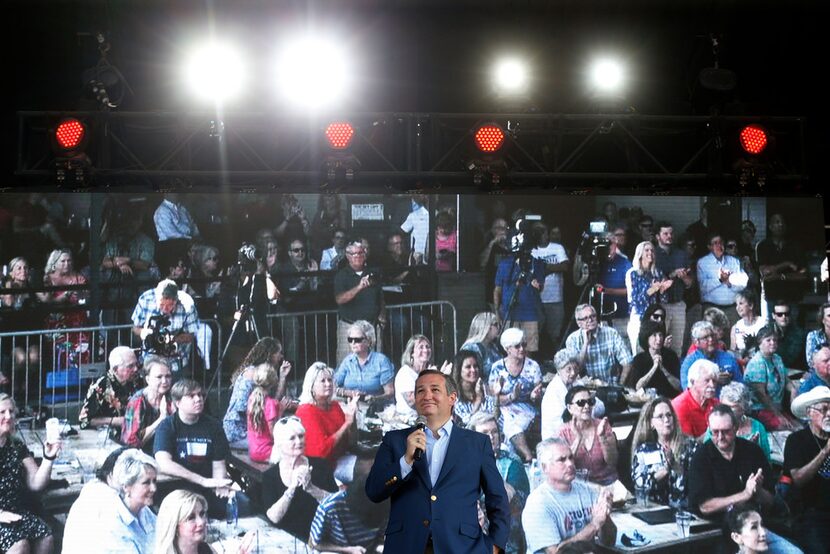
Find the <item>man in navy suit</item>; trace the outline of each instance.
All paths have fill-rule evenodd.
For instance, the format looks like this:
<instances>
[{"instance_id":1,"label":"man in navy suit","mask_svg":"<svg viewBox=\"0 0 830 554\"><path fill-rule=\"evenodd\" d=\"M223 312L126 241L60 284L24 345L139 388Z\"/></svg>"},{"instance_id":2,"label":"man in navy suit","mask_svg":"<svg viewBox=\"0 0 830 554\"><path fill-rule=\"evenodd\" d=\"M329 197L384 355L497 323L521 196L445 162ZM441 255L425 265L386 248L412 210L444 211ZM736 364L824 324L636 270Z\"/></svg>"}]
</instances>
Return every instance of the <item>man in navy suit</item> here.
<instances>
[{"instance_id":1,"label":"man in navy suit","mask_svg":"<svg viewBox=\"0 0 830 554\"><path fill-rule=\"evenodd\" d=\"M366 493L372 501L379 503L391 497L391 511L385 537L385 551L397 554L497 554L503 552L509 534L510 514L507 496L488 436L452 425L453 407L457 399L457 388L451 377L433 369L420 372L415 389L415 404L418 415L426 419L426 429L413 428L386 433L366 482ZM479 525L477 503L483 490L490 534L485 535ZM416 448L424 452L420 460L415 460Z\"/></svg>"}]
</instances>

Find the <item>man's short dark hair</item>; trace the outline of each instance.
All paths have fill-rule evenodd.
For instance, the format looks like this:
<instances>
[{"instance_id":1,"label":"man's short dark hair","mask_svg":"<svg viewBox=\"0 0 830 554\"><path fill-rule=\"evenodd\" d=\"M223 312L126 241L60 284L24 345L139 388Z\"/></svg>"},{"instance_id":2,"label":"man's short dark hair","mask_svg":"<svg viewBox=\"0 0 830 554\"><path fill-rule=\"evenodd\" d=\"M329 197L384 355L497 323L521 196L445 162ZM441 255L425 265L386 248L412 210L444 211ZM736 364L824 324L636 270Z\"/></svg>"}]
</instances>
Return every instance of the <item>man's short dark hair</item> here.
<instances>
[{"instance_id":1,"label":"man's short dark hair","mask_svg":"<svg viewBox=\"0 0 830 554\"><path fill-rule=\"evenodd\" d=\"M185 396L192 394L197 391L203 390L203 386L195 380L186 378L179 381L174 384L171 389L171 397L174 402L179 402Z\"/></svg>"},{"instance_id":2,"label":"man's short dark hair","mask_svg":"<svg viewBox=\"0 0 830 554\"><path fill-rule=\"evenodd\" d=\"M738 421L736 416L734 412L730 407L723 404L717 404L712 410L709 416L709 418L716 415L721 416L729 417L732 423L733 428L738 428Z\"/></svg>"},{"instance_id":3,"label":"man's short dark hair","mask_svg":"<svg viewBox=\"0 0 830 554\"><path fill-rule=\"evenodd\" d=\"M449 375L445 374L438 370L428 369L420 372L415 382L423 377L429 375L439 375L444 379L447 396L454 393L458 394L458 388L453 378Z\"/></svg>"},{"instance_id":4,"label":"man's short dark hair","mask_svg":"<svg viewBox=\"0 0 830 554\"><path fill-rule=\"evenodd\" d=\"M669 222L664 220L659 220L655 225L658 234L660 233L662 229L667 228L671 228L675 227Z\"/></svg>"}]
</instances>

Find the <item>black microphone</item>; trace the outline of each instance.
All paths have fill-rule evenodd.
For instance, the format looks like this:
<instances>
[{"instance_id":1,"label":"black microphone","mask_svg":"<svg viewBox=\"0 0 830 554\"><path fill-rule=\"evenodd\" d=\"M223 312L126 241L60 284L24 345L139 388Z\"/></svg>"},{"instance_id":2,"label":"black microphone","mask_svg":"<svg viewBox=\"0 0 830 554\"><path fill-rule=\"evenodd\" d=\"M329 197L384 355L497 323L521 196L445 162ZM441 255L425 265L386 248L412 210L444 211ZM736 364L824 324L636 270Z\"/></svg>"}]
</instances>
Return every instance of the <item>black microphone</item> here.
<instances>
[{"instance_id":1,"label":"black microphone","mask_svg":"<svg viewBox=\"0 0 830 554\"><path fill-rule=\"evenodd\" d=\"M427 419L425 416L418 416L417 420L415 425L417 429L424 430L426 429L426 425ZM421 459L423 455L424 451L420 448L416 448L413 457L416 462Z\"/></svg>"}]
</instances>

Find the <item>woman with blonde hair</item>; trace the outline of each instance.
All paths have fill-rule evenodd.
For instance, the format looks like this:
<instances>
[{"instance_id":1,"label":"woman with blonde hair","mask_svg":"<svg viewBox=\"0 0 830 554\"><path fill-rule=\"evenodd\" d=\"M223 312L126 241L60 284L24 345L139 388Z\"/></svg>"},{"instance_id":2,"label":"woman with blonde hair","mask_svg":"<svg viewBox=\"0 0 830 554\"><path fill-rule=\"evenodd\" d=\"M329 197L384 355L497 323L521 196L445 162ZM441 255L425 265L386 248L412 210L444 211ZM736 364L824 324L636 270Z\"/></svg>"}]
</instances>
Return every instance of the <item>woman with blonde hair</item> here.
<instances>
[{"instance_id":1,"label":"woman with blonde hair","mask_svg":"<svg viewBox=\"0 0 830 554\"><path fill-rule=\"evenodd\" d=\"M278 402L273 395L278 384L278 377L277 372L271 364L266 362L258 365L254 368L253 375L254 388L249 397L247 408L247 431L249 455L252 461L261 462L267 462L271 455L273 440L271 429L287 406L288 401L284 398Z\"/></svg>"},{"instance_id":2,"label":"woman with blonde hair","mask_svg":"<svg viewBox=\"0 0 830 554\"><path fill-rule=\"evenodd\" d=\"M314 362L306 372L300 397L300 405L296 413L306 431L306 455L334 461L345 452L357 408L358 397L353 395L343 409L337 401L333 400L334 393L333 372L324 362Z\"/></svg>"},{"instance_id":3,"label":"woman with blonde hair","mask_svg":"<svg viewBox=\"0 0 830 554\"><path fill-rule=\"evenodd\" d=\"M175 490L165 497L161 504L156 522L156 541L155 554L216 554L206 541L208 521L208 507L207 500L202 495L186 490Z\"/></svg>"},{"instance_id":4,"label":"woman with blonde hair","mask_svg":"<svg viewBox=\"0 0 830 554\"><path fill-rule=\"evenodd\" d=\"M88 280L73 268L73 253L68 249L57 249L50 253L45 267L43 284L47 287L86 285ZM57 355L58 368L64 369L70 365L90 362L91 350L91 336L88 332L59 334L53 338ZM50 312L45 323L48 329L64 329L84 327L88 324L87 312L83 309ZM80 305L86 302L87 290L53 290L38 295L42 302L57 305ZM77 353L77 359L70 359L72 353Z\"/></svg>"},{"instance_id":5,"label":"woman with blonde hair","mask_svg":"<svg viewBox=\"0 0 830 554\"><path fill-rule=\"evenodd\" d=\"M416 414L414 394L415 383L420 372L426 369L437 369L433 364L433 352L430 340L425 335L417 334L411 337L405 347L401 359L401 367L396 374L394 386L397 412L414 418ZM450 362L445 361L440 371L446 374L450 372L452 366Z\"/></svg>"},{"instance_id":6,"label":"woman with blonde hair","mask_svg":"<svg viewBox=\"0 0 830 554\"><path fill-rule=\"evenodd\" d=\"M498 342L499 328L497 316L492 312L480 312L474 316L471 322L467 338L460 349L475 352L481 361L481 369L482 380L487 384L492 365L504 356Z\"/></svg>"},{"instance_id":7,"label":"woman with blonde hair","mask_svg":"<svg viewBox=\"0 0 830 554\"><path fill-rule=\"evenodd\" d=\"M626 273L625 280L629 305L630 318L627 329L633 355L637 352L640 321L648 306L654 303L666 304L665 292L673 283L672 279L667 279L655 264L655 247L651 242L643 241L637 245L632 262L632 267Z\"/></svg>"}]
</instances>

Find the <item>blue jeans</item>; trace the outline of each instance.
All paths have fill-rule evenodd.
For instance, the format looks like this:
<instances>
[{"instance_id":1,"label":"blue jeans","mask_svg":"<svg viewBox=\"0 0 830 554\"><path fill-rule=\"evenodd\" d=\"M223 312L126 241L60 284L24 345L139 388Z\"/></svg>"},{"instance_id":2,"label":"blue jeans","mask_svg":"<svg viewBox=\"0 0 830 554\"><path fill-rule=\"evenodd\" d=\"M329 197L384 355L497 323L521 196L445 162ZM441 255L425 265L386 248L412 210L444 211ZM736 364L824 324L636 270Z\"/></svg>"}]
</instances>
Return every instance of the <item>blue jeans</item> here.
<instances>
[{"instance_id":1,"label":"blue jeans","mask_svg":"<svg viewBox=\"0 0 830 554\"><path fill-rule=\"evenodd\" d=\"M767 539L769 547L768 553L772 554L805 554L802 550L791 542L783 537L767 530Z\"/></svg>"}]
</instances>

